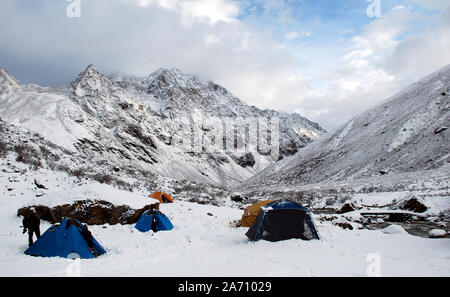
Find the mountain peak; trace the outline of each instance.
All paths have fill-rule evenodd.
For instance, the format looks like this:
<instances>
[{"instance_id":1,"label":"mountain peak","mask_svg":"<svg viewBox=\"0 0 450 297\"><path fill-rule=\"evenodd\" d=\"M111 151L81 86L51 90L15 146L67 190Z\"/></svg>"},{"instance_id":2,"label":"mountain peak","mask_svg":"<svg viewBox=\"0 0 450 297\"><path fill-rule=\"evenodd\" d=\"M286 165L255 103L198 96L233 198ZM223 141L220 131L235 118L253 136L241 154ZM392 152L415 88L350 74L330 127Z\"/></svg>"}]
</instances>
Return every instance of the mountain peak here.
<instances>
[{"instance_id":1,"label":"mountain peak","mask_svg":"<svg viewBox=\"0 0 450 297\"><path fill-rule=\"evenodd\" d=\"M88 70L97 70L93 64L92 64L88 65L89 66L85 69Z\"/></svg>"},{"instance_id":2,"label":"mountain peak","mask_svg":"<svg viewBox=\"0 0 450 297\"><path fill-rule=\"evenodd\" d=\"M164 68L160 68L154 72L149 76L155 81L163 81L164 83L168 83L181 86L192 85L192 84L199 85L204 84L204 83L199 76L193 74L189 74L184 72L177 68L169 68L171 69Z\"/></svg>"},{"instance_id":3,"label":"mountain peak","mask_svg":"<svg viewBox=\"0 0 450 297\"><path fill-rule=\"evenodd\" d=\"M82 97L85 96L92 96L99 93L105 92L105 90L111 89L113 84L111 80L110 80L97 70L93 64L90 64L84 71L80 73L76 79L71 84L74 90L75 95Z\"/></svg>"},{"instance_id":4,"label":"mountain peak","mask_svg":"<svg viewBox=\"0 0 450 297\"><path fill-rule=\"evenodd\" d=\"M162 75L160 74L166 75L170 74L175 75L187 75L179 69L177 68L163 68L161 67L154 71L153 74Z\"/></svg>"},{"instance_id":5,"label":"mountain peak","mask_svg":"<svg viewBox=\"0 0 450 297\"><path fill-rule=\"evenodd\" d=\"M0 84L4 84L6 83L12 86L17 86L21 83L10 74L7 71L0 67Z\"/></svg>"},{"instance_id":6,"label":"mountain peak","mask_svg":"<svg viewBox=\"0 0 450 297\"><path fill-rule=\"evenodd\" d=\"M86 77L99 76L103 76L96 68L93 64L90 64L84 71L79 74L77 80L81 78L82 79Z\"/></svg>"},{"instance_id":7,"label":"mountain peak","mask_svg":"<svg viewBox=\"0 0 450 297\"><path fill-rule=\"evenodd\" d=\"M9 94L11 90L20 86L20 82L11 75L5 70L1 68L0 69L0 96Z\"/></svg>"}]
</instances>

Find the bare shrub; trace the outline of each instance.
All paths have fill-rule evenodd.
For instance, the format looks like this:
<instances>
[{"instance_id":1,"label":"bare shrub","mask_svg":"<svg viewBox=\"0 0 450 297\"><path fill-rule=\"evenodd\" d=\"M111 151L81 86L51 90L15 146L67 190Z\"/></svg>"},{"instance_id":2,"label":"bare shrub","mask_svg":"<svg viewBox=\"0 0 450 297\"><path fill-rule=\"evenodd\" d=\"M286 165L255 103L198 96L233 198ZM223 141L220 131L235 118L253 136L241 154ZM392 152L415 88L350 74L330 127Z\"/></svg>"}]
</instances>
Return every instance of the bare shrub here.
<instances>
[{"instance_id":1,"label":"bare shrub","mask_svg":"<svg viewBox=\"0 0 450 297\"><path fill-rule=\"evenodd\" d=\"M131 184L119 179L118 179L113 183L120 189L125 190L131 192L135 191L134 190L134 185L131 185Z\"/></svg>"},{"instance_id":2,"label":"bare shrub","mask_svg":"<svg viewBox=\"0 0 450 297\"><path fill-rule=\"evenodd\" d=\"M330 197L326 199L325 205L327 206L331 206L335 204L337 199L336 197Z\"/></svg>"},{"instance_id":3,"label":"bare shrub","mask_svg":"<svg viewBox=\"0 0 450 297\"><path fill-rule=\"evenodd\" d=\"M20 162L29 165L34 169L37 169L42 167L42 165L39 152L34 148L30 146L22 145L16 145L15 147L14 145L14 150L17 154L16 162Z\"/></svg>"},{"instance_id":4,"label":"bare shrub","mask_svg":"<svg viewBox=\"0 0 450 297\"><path fill-rule=\"evenodd\" d=\"M90 178L99 182L103 184L106 184L111 185L114 180L114 178L110 175L103 173L99 173L89 176Z\"/></svg>"},{"instance_id":5,"label":"bare shrub","mask_svg":"<svg viewBox=\"0 0 450 297\"><path fill-rule=\"evenodd\" d=\"M86 177L87 175L87 169L85 168L79 168L75 169L71 170L70 169L69 174L75 177L77 177L81 179L82 178Z\"/></svg>"},{"instance_id":6,"label":"bare shrub","mask_svg":"<svg viewBox=\"0 0 450 297\"><path fill-rule=\"evenodd\" d=\"M0 139L0 157L5 158L6 158L7 154L8 154L8 147L7 143Z\"/></svg>"}]
</instances>

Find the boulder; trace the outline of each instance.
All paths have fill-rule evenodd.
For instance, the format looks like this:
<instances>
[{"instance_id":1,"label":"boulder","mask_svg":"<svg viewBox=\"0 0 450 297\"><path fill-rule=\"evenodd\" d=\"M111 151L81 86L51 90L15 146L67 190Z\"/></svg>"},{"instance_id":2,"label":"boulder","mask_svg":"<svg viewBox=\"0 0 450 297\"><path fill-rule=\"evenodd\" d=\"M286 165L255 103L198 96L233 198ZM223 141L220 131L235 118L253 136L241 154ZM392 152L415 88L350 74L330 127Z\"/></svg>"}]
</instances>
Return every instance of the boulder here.
<instances>
[{"instance_id":1,"label":"boulder","mask_svg":"<svg viewBox=\"0 0 450 297\"><path fill-rule=\"evenodd\" d=\"M42 189L43 189L47 190L48 188L36 179L34 179L34 184L35 184L37 188Z\"/></svg>"},{"instance_id":2,"label":"boulder","mask_svg":"<svg viewBox=\"0 0 450 297\"><path fill-rule=\"evenodd\" d=\"M418 197L413 194L408 194L402 199L394 205L394 209L398 209L410 211L418 213L422 213L428 210L428 208L425 204L424 200L422 198Z\"/></svg>"},{"instance_id":3,"label":"boulder","mask_svg":"<svg viewBox=\"0 0 450 297\"><path fill-rule=\"evenodd\" d=\"M358 210L358 207L352 202L347 202L338 210L337 211L338 214L342 214L350 212L357 210Z\"/></svg>"},{"instance_id":4,"label":"boulder","mask_svg":"<svg viewBox=\"0 0 450 297\"><path fill-rule=\"evenodd\" d=\"M241 195L237 194L235 195L233 195L230 197L231 201L238 202L242 202L244 199Z\"/></svg>"},{"instance_id":5,"label":"boulder","mask_svg":"<svg viewBox=\"0 0 450 297\"><path fill-rule=\"evenodd\" d=\"M252 153L246 153L246 154L238 158L234 158L237 164L244 168L249 167L253 167L256 163L255 159Z\"/></svg>"},{"instance_id":6,"label":"boulder","mask_svg":"<svg viewBox=\"0 0 450 297\"><path fill-rule=\"evenodd\" d=\"M439 127L434 130L434 134L436 134L436 135L441 133L449 129L447 128L449 127L445 126L443 127Z\"/></svg>"},{"instance_id":7,"label":"boulder","mask_svg":"<svg viewBox=\"0 0 450 297\"><path fill-rule=\"evenodd\" d=\"M352 225L349 221L342 217L340 218L338 218L333 221L333 225L339 226L340 227L345 230L345 229L352 230L354 229Z\"/></svg>"}]
</instances>

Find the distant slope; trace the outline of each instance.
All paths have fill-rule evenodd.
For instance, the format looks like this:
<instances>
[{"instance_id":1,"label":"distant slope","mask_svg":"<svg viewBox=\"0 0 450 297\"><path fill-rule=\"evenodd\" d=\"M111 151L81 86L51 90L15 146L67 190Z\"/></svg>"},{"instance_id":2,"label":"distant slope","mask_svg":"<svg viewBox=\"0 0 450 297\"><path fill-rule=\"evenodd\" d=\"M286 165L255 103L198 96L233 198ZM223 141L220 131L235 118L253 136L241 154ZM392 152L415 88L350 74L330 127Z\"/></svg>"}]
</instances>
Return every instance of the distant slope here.
<instances>
[{"instance_id":1,"label":"distant slope","mask_svg":"<svg viewBox=\"0 0 450 297\"><path fill-rule=\"evenodd\" d=\"M450 123L450 65L415 83L396 95L348 122L336 131L328 133L295 155L279 162L269 167L259 174L246 181L241 187L246 189L272 186L280 189L291 186L315 183L325 181L339 181L386 175L398 172L410 172L438 168L449 165L450 159L450 135L448 130Z\"/></svg>"}]
</instances>

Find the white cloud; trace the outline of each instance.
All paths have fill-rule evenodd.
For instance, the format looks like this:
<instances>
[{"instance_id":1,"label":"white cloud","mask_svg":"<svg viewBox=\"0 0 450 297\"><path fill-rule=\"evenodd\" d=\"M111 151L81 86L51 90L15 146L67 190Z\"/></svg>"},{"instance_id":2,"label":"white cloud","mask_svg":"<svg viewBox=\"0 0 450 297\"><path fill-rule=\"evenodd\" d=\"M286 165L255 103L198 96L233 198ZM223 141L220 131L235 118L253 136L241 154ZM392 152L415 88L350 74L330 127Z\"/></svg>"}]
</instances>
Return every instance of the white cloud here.
<instances>
[{"instance_id":1,"label":"white cloud","mask_svg":"<svg viewBox=\"0 0 450 297\"><path fill-rule=\"evenodd\" d=\"M423 6L428 7L435 9L441 9L450 7L450 4L448 0L408 0L412 3L418 4Z\"/></svg>"},{"instance_id":2,"label":"white cloud","mask_svg":"<svg viewBox=\"0 0 450 297\"><path fill-rule=\"evenodd\" d=\"M349 28L344 30L343 30L339 32L339 35L346 35L351 34L355 32L355 29L353 28Z\"/></svg>"},{"instance_id":3,"label":"white cloud","mask_svg":"<svg viewBox=\"0 0 450 297\"><path fill-rule=\"evenodd\" d=\"M218 43L220 42L220 38L213 34L206 34L205 37L205 43L206 45L210 45L213 44Z\"/></svg>"},{"instance_id":4,"label":"white cloud","mask_svg":"<svg viewBox=\"0 0 450 297\"><path fill-rule=\"evenodd\" d=\"M312 96L303 101L300 111L329 128L335 127L382 101L426 75L450 63L450 9L436 20L437 24L422 31L407 35L404 33L410 33L410 28L418 16L407 7L397 7L366 26L362 32L350 40L350 47L346 54L342 56L339 66L328 72L323 77L328 86L328 91L324 94Z\"/></svg>"},{"instance_id":5,"label":"white cloud","mask_svg":"<svg viewBox=\"0 0 450 297\"><path fill-rule=\"evenodd\" d=\"M119 0L121 1L130 3L134 3L140 6L145 7L152 5L156 5L176 12L182 16L186 21L192 21L192 19L201 20L206 20L212 24L219 22L231 22L236 21L236 17L239 12L239 6L234 2L227 0Z\"/></svg>"},{"instance_id":6,"label":"white cloud","mask_svg":"<svg viewBox=\"0 0 450 297\"><path fill-rule=\"evenodd\" d=\"M202 18L208 18L210 22L215 23L220 21L227 22L231 22L236 20L236 17L239 11L238 5L226 0L191 0L189 1L180 1L181 12L184 16Z\"/></svg>"},{"instance_id":7,"label":"white cloud","mask_svg":"<svg viewBox=\"0 0 450 297\"><path fill-rule=\"evenodd\" d=\"M289 33L285 35L286 39L290 40L294 40L299 38L300 36L297 32L293 31L289 32Z\"/></svg>"},{"instance_id":8,"label":"white cloud","mask_svg":"<svg viewBox=\"0 0 450 297\"><path fill-rule=\"evenodd\" d=\"M295 31L291 31L285 35L285 38L290 41L301 38L302 37L309 37L314 33L306 31L301 31L301 33L299 33Z\"/></svg>"},{"instance_id":9,"label":"white cloud","mask_svg":"<svg viewBox=\"0 0 450 297\"><path fill-rule=\"evenodd\" d=\"M313 32L303 31L301 32L302 36L309 37L313 35L313 33L311 33Z\"/></svg>"}]
</instances>

